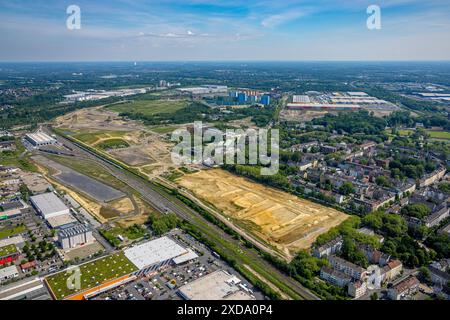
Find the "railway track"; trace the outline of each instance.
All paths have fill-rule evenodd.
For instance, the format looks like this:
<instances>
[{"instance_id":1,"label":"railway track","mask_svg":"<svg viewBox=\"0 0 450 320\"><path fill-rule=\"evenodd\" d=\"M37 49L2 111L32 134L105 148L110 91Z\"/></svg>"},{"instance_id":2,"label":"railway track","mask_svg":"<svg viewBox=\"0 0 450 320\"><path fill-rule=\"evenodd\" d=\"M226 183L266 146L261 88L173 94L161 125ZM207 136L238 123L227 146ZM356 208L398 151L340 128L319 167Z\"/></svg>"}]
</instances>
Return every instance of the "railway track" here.
<instances>
[{"instance_id":1,"label":"railway track","mask_svg":"<svg viewBox=\"0 0 450 320\"><path fill-rule=\"evenodd\" d=\"M153 183L127 171L119 165L92 151L80 144L69 140L59 135L58 139L62 141L64 145L68 146L81 157L86 157L101 165L117 178L139 193L141 197L162 213L172 212L181 218L196 226L198 219L203 219L202 224L206 225L224 240L233 244L237 247L251 259L258 262L263 266L265 270L288 286L299 296L303 299L308 300L320 300L317 296L298 282L275 267L258 254L257 252L244 246L237 240L216 225L208 221L188 206ZM223 249L229 251L228 247Z\"/></svg>"}]
</instances>

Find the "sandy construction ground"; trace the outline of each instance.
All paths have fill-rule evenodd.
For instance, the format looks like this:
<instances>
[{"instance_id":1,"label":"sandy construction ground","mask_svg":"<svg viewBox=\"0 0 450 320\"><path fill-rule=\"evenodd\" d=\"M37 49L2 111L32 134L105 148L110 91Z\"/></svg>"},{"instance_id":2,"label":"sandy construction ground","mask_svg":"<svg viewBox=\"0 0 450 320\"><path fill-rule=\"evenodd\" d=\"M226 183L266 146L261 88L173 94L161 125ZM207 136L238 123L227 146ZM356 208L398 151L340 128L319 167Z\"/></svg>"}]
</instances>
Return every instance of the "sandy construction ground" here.
<instances>
[{"instance_id":1,"label":"sandy construction ground","mask_svg":"<svg viewBox=\"0 0 450 320\"><path fill-rule=\"evenodd\" d=\"M328 113L328 111L324 111L304 110L295 110L284 108L280 113L280 120L294 122L307 122L312 120L316 118L320 118L324 116Z\"/></svg>"},{"instance_id":2,"label":"sandy construction ground","mask_svg":"<svg viewBox=\"0 0 450 320\"><path fill-rule=\"evenodd\" d=\"M99 143L104 142L110 139L119 138L124 140L130 144L130 147L111 150L106 151L117 159L129 165L139 169L152 165L152 170L141 170L151 178L158 176L168 171L173 165L169 154L174 144L163 139L165 134L154 132L140 122L119 117L118 113L110 111L101 106L78 110L57 118L54 122L55 126L69 131L74 133L74 137L79 138L79 134L83 135L84 142L89 144L93 147L97 147Z\"/></svg>"},{"instance_id":3,"label":"sandy construction ground","mask_svg":"<svg viewBox=\"0 0 450 320\"><path fill-rule=\"evenodd\" d=\"M213 205L233 220L236 224L276 247L288 256L300 249L308 249L318 236L344 221L349 216L341 212L306 200L300 199L287 193L248 180L219 169L201 171L185 175L177 179L177 183L189 190L197 197Z\"/></svg>"}]
</instances>

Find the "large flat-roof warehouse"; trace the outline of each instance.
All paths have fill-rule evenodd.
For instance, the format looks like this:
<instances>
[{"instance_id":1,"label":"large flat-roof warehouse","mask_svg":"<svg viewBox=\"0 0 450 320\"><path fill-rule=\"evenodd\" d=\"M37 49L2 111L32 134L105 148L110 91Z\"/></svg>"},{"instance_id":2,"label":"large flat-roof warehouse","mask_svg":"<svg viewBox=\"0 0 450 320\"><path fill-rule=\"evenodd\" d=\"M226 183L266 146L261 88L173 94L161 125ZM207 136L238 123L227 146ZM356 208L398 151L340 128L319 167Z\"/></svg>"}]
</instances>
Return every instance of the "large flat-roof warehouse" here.
<instances>
[{"instance_id":1,"label":"large flat-roof warehouse","mask_svg":"<svg viewBox=\"0 0 450 320\"><path fill-rule=\"evenodd\" d=\"M34 207L45 219L66 214L70 214L70 210L55 194L50 192L51 193L46 193L30 197L30 200Z\"/></svg>"},{"instance_id":2,"label":"large flat-roof warehouse","mask_svg":"<svg viewBox=\"0 0 450 320\"><path fill-rule=\"evenodd\" d=\"M57 140L45 133L40 131L36 131L38 132L27 134L25 135L25 139L29 142L34 146L38 147L40 146L56 144Z\"/></svg>"},{"instance_id":3,"label":"large flat-roof warehouse","mask_svg":"<svg viewBox=\"0 0 450 320\"><path fill-rule=\"evenodd\" d=\"M218 270L210 274L195 280L183 286L179 289L179 293L185 300L254 300L255 298L248 291L245 286L240 284L241 280L237 277L223 270Z\"/></svg>"},{"instance_id":4,"label":"large flat-roof warehouse","mask_svg":"<svg viewBox=\"0 0 450 320\"><path fill-rule=\"evenodd\" d=\"M175 258L187 255L192 259L197 257L197 255L192 255L192 252L181 246L171 239L167 237L163 237L132 247L124 251L125 256L138 268L143 272L146 273L156 270L165 265L170 263Z\"/></svg>"},{"instance_id":5,"label":"large flat-roof warehouse","mask_svg":"<svg viewBox=\"0 0 450 320\"><path fill-rule=\"evenodd\" d=\"M110 255L79 265L82 274L91 274L82 285L80 289L69 289L66 284L67 276L66 271L61 271L46 278L46 283L52 295L56 299L65 299L76 300L89 298L110 289L121 285L136 278L137 276L155 271L164 266L172 262L176 257L185 257L176 261L180 263L196 258L197 256L194 252L183 247L173 240L168 237L164 237L149 241Z\"/></svg>"}]
</instances>

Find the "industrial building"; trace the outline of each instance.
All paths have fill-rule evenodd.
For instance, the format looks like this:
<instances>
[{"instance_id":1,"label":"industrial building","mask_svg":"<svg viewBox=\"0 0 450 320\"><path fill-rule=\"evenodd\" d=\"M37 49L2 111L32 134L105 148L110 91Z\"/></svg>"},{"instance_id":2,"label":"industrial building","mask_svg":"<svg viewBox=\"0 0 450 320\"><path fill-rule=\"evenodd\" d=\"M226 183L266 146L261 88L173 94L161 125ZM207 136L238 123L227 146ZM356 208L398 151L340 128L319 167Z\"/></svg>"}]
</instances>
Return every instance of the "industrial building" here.
<instances>
[{"instance_id":1,"label":"industrial building","mask_svg":"<svg viewBox=\"0 0 450 320\"><path fill-rule=\"evenodd\" d=\"M293 97L293 101L291 102L296 103L310 103L311 101L308 95L294 95Z\"/></svg>"},{"instance_id":2,"label":"industrial building","mask_svg":"<svg viewBox=\"0 0 450 320\"><path fill-rule=\"evenodd\" d=\"M37 132L25 135L25 139L33 145L33 146L38 147L43 146L56 144L57 140L45 133L40 131L37 131Z\"/></svg>"},{"instance_id":3,"label":"industrial building","mask_svg":"<svg viewBox=\"0 0 450 320\"><path fill-rule=\"evenodd\" d=\"M65 226L70 225L77 222L76 218L70 214L63 214L57 216L51 217L47 219L47 224L53 229L65 227Z\"/></svg>"},{"instance_id":4,"label":"industrial building","mask_svg":"<svg viewBox=\"0 0 450 320\"><path fill-rule=\"evenodd\" d=\"M176 261L180 263L187 261L181 258L186 255L190 261L198 256L197 255L183 247L168 237L162 237L130 248L123 251L125 255L139 270L138 274L147 274L156 271L162 267L171 263L176 258L180 258Z\"/></svg>"},{"instance_id":5,"label":"industrial building","mask_svg":"<svg viewBox=\"0 0 450 320\"><path fill-rule=\"evenodd\" d=\"M0 290L0 300L50 300L51 298L46 288L43 283L42 279L38 277L31 278L26 278L8 285L2 286Z\"/></svg>"},{"instance_id":6,"label":"industrial building","mask_svg":"<svg viewBox=\"0 0 450 320\"><path fill-rule=\"evenodd\" d=\"M3 247L5 247L11 245L17 245L21 244L25 242L24 238L20 235L16 235L18 236L14 236L0 240L0 248Z\"/></svg>"},{"instance_id":7,"label":"industrial building","mask_svg":"<svg viewBox=\"0 0 450 320\"><path fill-rule=\"evenodd\" d=\"M48 192L50 193L46 193L30 197L30 200L33 206L39 214L41 214L45 219L71 213L69 209L54 193Z\"/></svg>"},{"instance_id":8,"label":"industrial building","mask_svg":"<svg viewBox=\"0 0 450 320\"><path fill-rule=\"evenodd\" d=\"M183 93L189 93L193 95L197 95L218 94L223 94L227 93L228 89L228 87L227 86L217 85L202 85L198 87L181 88L177 90Z\"/></svg>"},{"instance_id":9,"label":"industrial building","mask_svg":"<svg viewBox=\"0 0 450 320\"><path fill-rule=\"evenodd\" d=\"M218 270L212 273L195 280L181 287L178 292L181 297L186 300L255 300L255 298L247 287L241 284L241 280L237 277L223 270Z\"/></svg>"},{"instance_id":10,"label":"industrial building","mask_svg":"<svg viewBox=\"0 0 450 320\"><path fill-rule=\"evenodd\" d=\"M260 100L260 103L266 106L270 105L270 96L266 94L262 96Z\"/></svg>"},{"instance_id":11,"label":"industrial building","mask_svg":"<svg viewBox=\"0 0 450 320\"><path fill-rule=\"evenodd\" d=\"M75 224L68 225L61 228L58 233L58 241L63 249L66 250L77 247L77 246L93 242L95 239L92 234L92 230L86 226L81 224L77 223Z\"/></svg>"}]
</instances>

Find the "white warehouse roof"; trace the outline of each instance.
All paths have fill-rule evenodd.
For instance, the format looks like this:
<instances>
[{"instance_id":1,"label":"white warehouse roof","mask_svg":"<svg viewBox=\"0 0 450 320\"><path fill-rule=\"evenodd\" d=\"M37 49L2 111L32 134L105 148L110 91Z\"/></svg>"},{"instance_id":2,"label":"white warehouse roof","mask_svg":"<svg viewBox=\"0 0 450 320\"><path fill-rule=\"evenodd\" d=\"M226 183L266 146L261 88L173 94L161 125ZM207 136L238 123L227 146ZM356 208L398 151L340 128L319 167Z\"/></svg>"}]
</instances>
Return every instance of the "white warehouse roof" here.
<instances>
[{"instance_id":1,"label":"white warehouse roof","mask_svg":"<svg viewBox=\"0 0 450 320\"><path fill-rule=\"evenodd\" d=\"M69 214L70 210L55 194L50 192L51 193L46 193L30 197L30 199L35 208L39 211L39 213L43 215L45 219L52 217L61 215L65 214Z\"/></svg>"},{"instance_id":2,"label":"white warehouse roof","mask_svg":"<svg viewBox=\"0 0 450 320\"><path fill-rule=\"evenodd\" d=\"M18 270L16 266L14 265L0 269L0 280L14 277L18 275Z\"/></svg>"},{"instance_id":3,"label":"white warehouse roof","mask_svg":"<svg viewBox=\"0 0 450 320\"><path fill-rule=\"evenodd\" d=\"M195 252L188 248L186 253L179 256L175 258L173 258L173 262L176 264L180 264L197 258L198 256Z\"/></svg>"},{"instance_id":4,"label":"white warehouse roof","mask_svg":"<svg viewBox=\"0 0 450 320\"><path fill-rule=\"evenodd\" d=\"M188 253L188 250L184 248L178 244L174 241L167 237L162 237L157 239L138 245L134 247L124 250L125 255L137 268L142 269L149 266L169 260Z\"/></svg>"},{"instance_id":5,"label":"white warehouse roof","mask_svg":"<svg viewBox=\"0 0 450 320\"><path fill-rule=\"evenodd\" d=\"M34 141L38 144L49 143L53 143L57 141L54 138L43 132L38 131L38 132L33 133L25 135Z\"/></svg>"}]
</instances>

